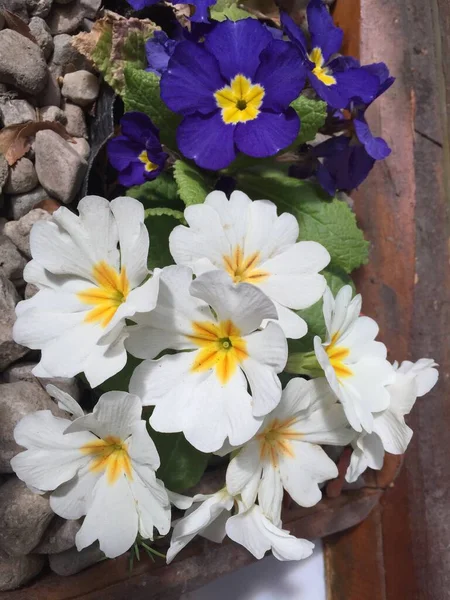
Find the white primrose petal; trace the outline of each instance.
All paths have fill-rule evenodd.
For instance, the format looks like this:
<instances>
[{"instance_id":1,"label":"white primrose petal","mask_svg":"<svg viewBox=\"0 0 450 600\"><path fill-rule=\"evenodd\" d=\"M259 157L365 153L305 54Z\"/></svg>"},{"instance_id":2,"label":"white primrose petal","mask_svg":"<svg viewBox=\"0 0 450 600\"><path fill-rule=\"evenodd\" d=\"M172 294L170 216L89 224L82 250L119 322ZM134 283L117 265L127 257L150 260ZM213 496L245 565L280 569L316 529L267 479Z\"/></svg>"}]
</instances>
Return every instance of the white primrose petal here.
<instances>
[{"instance_id":1,"label":"white primrose petal","mask_svg":"<svg viewBox=\"0 0 450 600\"><path fill-rule=\"evenodd\" d=\"M389 391L385 388L388 384L392 383L395 376L391 364L387 361L382 359L369 357L364 357L355 364L351 365L351 369L353 373L351 380L351 384L359 392L362 403L367 406L370 412L378 412L384 410L389 406L390 402Z\"/></svg>"},{"instance_id":2,"label":"white primrose petal","mask_svg":"<svg viewBox=\"0 0 450 600\"><path fill-rule=\"evenodd\" d=\"M261 476L262 468L260 456L260 443L256 440L252 440L242 448L234 458L229 463L226 473L226 486L229 493L234 496L242 492L242 491L254 476L257 474L259 480Z\"/></svg>"},{"instance_id":3,"label":"white primrose petal","mask_svg":"<svg viewBox=\"0 0 450 600\"><path fill-rule=\"evenodd\" d=\"M263 471L258 493L258 501L262 511L276 526L281 526L281 510L284 490L279 470L271 465L270 464L266 464Z\"/></svg>"},{"instance_id":4,"label":"white primrose petal","mask_svg":"<svg viewBox=\"0 0 450 600\"><path fill-rule=\"evenodd\" d=\"M144 539L154 539L154 528L157 529L160 535L165 535L170 531L171 514L169 497L163 483L156 478L154 470L148 466L136 463L132 472L132 478L129 479L130 488L135 501L135 510L138 515L138 531Z\"/></svg>"},{"instance_id":5,"label":"white primrose petal","mask_svg":"<svg viewBox=\"0 0 450 600\"><path fill-rule=\"evenodd\" d=\"M330 407L319 408L308 415L303 417L299 416L296 422L292 424L292 429L300 432L302 441L315 444L326 445L346 445L354 438L355 432L348 427L348 422L342 406L337 403Z\"/></svg>"},{"instance_id":6,"label":"white primrose petal","mask_svg":"<svg viewBox=\"0 0 450 600\"><path fill-rule=\"evenodd\" d=\"M92 492L97 482L102 475L102 472L92 472L87 464L86 466L79 471L72 479L61 485L50 495L50 506L54 513L65 519L72 520L78 519L85 515L89 504Z\"/></svg>"},{"instance_id":7,"label":"white primrose petal","mask_svg":"<svg viewBox=\"0 0 450 600\"><path fill-rule=\"evenodd\" d=\"M349 465L346 472L345 478L347 482L352 483L356 482L361 475L365 472L368 467L368 460L365 454L360 448L356 446L353 449ZM367 435L373 435L372 433Z\"/></svg>"},{"instance_id":8,"label":"white primrose petal","mask_svg":"<svg viewBox=\"0 0 450 600\"><path fill-rule=\"evenodd\" d=\"M306 335L308 328L306 321L294 311L281 305L277 302L273 301L277 310L278 318L275 322L281 327L286 337L293 339L299 339ZM266 327L266 322L262 322L262 327Z\"/></svg>"},{"instance_id":9,"label":"white primrose petal","mask_svg":"<svg viewBox=\"0 0 450 600\"><path fill-rule=\"evenodd\" d=\"M177 508L182 510L186 510L190 508L194 501L192 497L188 497L178 493L167 490L168 497L171 504L173 504Z\"/></svg>"},{"instance_id":10,"label":"white primrose petal","mask_svg":"<svg viewBox=\"0 0 450 600\"><path fill-rule=\"evenodd\" d=\"M338 471L336 465L326 454L320 446L299 441L293 441L290 448L292 455L282 455L279 459L279 466L281 478L284 487L295 502L302 506L309 507L316 504L320 501L322 494L319 488L319 484L338 476Z\"/></svg>"},{"instance_id":11,"label":"white primrose petal","mask_svg":"<svg viewBox=\"0 0 450 600\"><path fill-rule=\"evenodd\" d=\"M127 360L127 355L124 343L127 338L127 332L123 330L120 323L113 332L110 332L109 341L103 344L101 338L92 351L88 359L84 365L84 373L91 387L94 388L121 371L125 367ZM114 340L112 335L116 335Z\"/></svg>"},{"instance_id":12,"label":"white primrose petal","mask_svg":"<svg viewBox=\"0 0 450 600\"><path fill-rule=\"evenodd\" d=\"M379 437L385 450L391 454L400 455L405 453L414 432L407 426L403 417L388 409L385 411L376 415L374 421L374 431Z\"/></svg>"},{"instance_id":13,"label":"white primrose petal","mask_svg":"<svg viewBox=\"0 0 450 600\"><path fill-rule=\"evenodd\" d=\"M71 414L75 417L79 417L84 416L84 411L75 399L67 393L52 384L48 384L45 389L49 395L57 400L58 407L67 412Z\"/></svg>"},{"instance_id":14,"label":"white primrose petal","mask_svg":"<svg viewBox=\"0 0 450 600\"><path fill-rule=\"evenodd\" d=\"M287 359L288 351L286 338L282 330L277 324L272 322L268 324L264 330L253 333L246 337L248 358L242 364L242 368L248 380L252 392L253 402L253 415L262 416L270 412L279 403L281 395L281 384L277 375L284 369Z\"/></svg>"},{"instance_id":15,"label":"white primrose petal","mask_svg":"<svg viewBox=\"0 0 450 600\"><path fill-rule=\"evenodd\" d=\"M147 426L145 420L140 420L131 425L131 436L128 443L128 453L136 468L140 465L144 465L156 471L160 465L160 458L156 447L147 430Z\"/></svg>"},{"instance_id":16,"label":"white primrose petal","mask_svg":"<svg viewBox=\"0 0 450 600\"><path fill-rule=\"evenodd\" d=\"M250 333L259 327L264 319L277 319L277 314L275 306L265 294L252 285L243 283L238 285L234 284L226 274L221 271L211 271L200 276L191 283L190 294L201 299L211 306L218 316L219 321L231 320L239 329L242 335Z\"/></svg>"},{"instance_id":17,"label":"white primrose petal","mask_svg":"<svg viewBox=\"0 0 450 600\"><path fill-rule=\"evenodd\" d=\"M312 543L306 540L296 538L290 535L288 531L278 528L267 519L262 512L260 507L256 505L247 511L234 516L229 519L226 524L226 532L229 538L242 545L252 554L259 559L263 558L267 551L272 550L275 557L279 560L301 560L311 555L314 547Z\"/></svg>"},{"instance_id":18,"label":"white primrose petal","mask_svg":"<svg viewBox=\"0 0 450 600\"><path fill-rule=\"evenodd\" d=\"M368 406L360 402L361 397L359 392L350 384L339 385L338 397L343 406L347 418L350 425L355 431L360 432L364 429L367 433L371 433L373 429L373 416Z\"/></svg>"},{"instance_id":19,"label":"white primrose petal","mask_svg":"<svg viewBox=\"0 0 450 600\"><path fill-rule=\"evenodd\" d=\"M124 553L134 544L138 531L138 515L135 504L135 499L132 493L129 482L125 476L120 476L112 487L107 480L107 476L103 475L97 482L92 492L91 501L87 509L87 513L81 528L78 532L75 539L77 550L80 551L98 540L100 548L108 558L114 558Z\"/></svg>"},{"instance_id":20,"label":"white primrose petal","mask_svg":"<svg viewBox=\"0 0 450 600\"><path fill-rule=\"evenodd\" d=\"M362 300L361 295L357 295L352 299L353 292L351 286L347 285L341 288L335 297L332 309L333 313L331 316L329 333L332 334L338 333L340 337L345 334L351 328L361 312L361 308ZM327 302L327 313L328 311L329 299Z\"/></svg>"},{"instance_id":21,"label":"white primrose petal","mask_svg":"<svg viewBox=\"0 0 450 600\"><path fill-rule=\"evenodd\" d=\"M353 451L350 463L346 473L346 480L350 483L354 483L367 468L378 470L382 468L384 460L384 452L383 443L378 434L374 432L371 434L362 433L353 443Z\"/></svg>"},{"instance_id":22,"label":"white primrose petal","mask_svg":"<svg viewBox=\"0 0 450 600\"><path fill-rule=\"evenodd\" d=\"M218 544L222 543L226 535L226 522L228 521L230 514L226 511L222 511L217 518L204 528L201 533L201 537Z\"/></svg>"},{"instance_id":23,"label":"white primrose petal","mask_svg":"<svg viewBox=\"0 0 450 600\"><path fill-rule=\"evenodd\" d=\"M88 196L80 200L78 205L79 221L70 220L74 224L67 228L67 232L72 235L73 239L86 249L92 261L95 262L102 260L116 264L119 258L119 254L117 248L117 244L119 240L117 223L113 216L111 203L107 200L98 196ZM64 226L69 221L65 218L63 222L59 216L59 211L53 214L53 218L60 224ZM67 217L67 213L65 212L62 216Z\"/></svg>"},{"instance_id":24,"label":"white primrose petal","mask_svg":"<svg viewBox=\"0 0 450 600\"><path fill-rule=\"evenodd\" d=\"M207 196L205 201L205 205L210 206L218 213L222 226L231 248L237 245L244 246L252 204L251 200L245 193L238 191L232 192L229 200L223 192L214 191Z\"/></svg>"},{"instance_id":25,"label":"white primrose petal","mask_svg":"<svg viewBox=\"0 0 450 600\"><path fill-rule=\"evenodd\" d=\"M296 377L289 381L283 391L280 402L277 407L273 412L271 416L278 419L280 421L290 420L294 414L305 411L309 408L311 400L310 389L310 384L313 380L310 382L300 377Z\"/></svg>"},{"instance_id":26,"label":"white primrose petal","mask_svg":"<svg viewBox=\"0 0 450 600\"><path fill-rule=\"evenodd\" d=\"M438 366L433 359L422 358L415 363L410 363L409 361L405 361L399 366L398 373L411 375L413 376L417 386L417 396L420 397L431 391L431 390L437 382L439 374L436 368Z\"/></svg>"}]
</instances>

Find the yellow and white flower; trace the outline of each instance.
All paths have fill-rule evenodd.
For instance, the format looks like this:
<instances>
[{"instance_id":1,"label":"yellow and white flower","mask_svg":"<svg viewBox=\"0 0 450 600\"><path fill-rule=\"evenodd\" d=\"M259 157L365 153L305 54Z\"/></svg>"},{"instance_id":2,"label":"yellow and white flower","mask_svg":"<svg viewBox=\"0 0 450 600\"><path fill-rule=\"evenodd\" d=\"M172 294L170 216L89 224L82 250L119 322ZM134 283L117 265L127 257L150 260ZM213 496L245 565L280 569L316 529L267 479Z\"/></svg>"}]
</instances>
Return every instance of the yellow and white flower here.
<instances>
[{"instance_id":1,"label":"yellow and white flower","mask_svg":"<svg viewBox=\"0 0 450 600\"><path fill-rule=\"evenodd\" d=\"M137 312L151 310L156 304L159 283L157 275L148 280L147 259L150 239L144 223L144 207L137 200L125 197L116 199L111 202L96 196L83 198L79 204L79 217L63 206L54 213L52 221L38 222L33 227L30 238L32 259L23 272L25 280L38 286L40 291L30 299L19 303L16 309L18 317L14 327L14 341L33 349L42 350L42 358L32 373L41 377L71 377L83 371L91 386L95 387L122 369L126 362L124 320Z\"/></svg>"},{"instance_id":2,"label":"yellow and white flower","mask_svg":"<svg viewBox=\"0 0 450 600\"><path fill-rule=\"evenodd\" d=\"M310 556L314 548L314 544L304 539L297 539L287 531L276 525L264 514L262 508L255 504L249 507L244 504L240 498L231 496L225 487L211 496L198 495L193 498L194 503L183 518L176 522L173 532L170 547L167 553L167 563L170 563L179 552L197 535L220 544L226 536L243 546L257 558L261 559L269 549L278 560L300 560ZM237 507L237 514L231 516L232 509Z\"/></svg>"},{"instance_id":3,"label":"yellow and white flower","mask_svg":"<svg viewBox=\"0 0 450 600\"><path fill-rule=\"evenodd\" d=\"M361 296L357 295L352 300L352 290L350 286L343 286L334 299L329 287L324 294L323 311L327 333L327 338L323 343L317 335L314 340L314 348L317 359L332 389L343 406L350 425L358 432L364 431L371 433L373 429L373 413L385 410L389 405L389 393L385 387L393 382L394 376L392 365L386 360L387 350L383 343L375 341L379 328L373 319L360 315L361 307Z\"/></svg>"},{"instance_id":4,"label":"yellow and white flower","mask_svg":"<svg viewBox=\"0 0 450 600\"><path fill-rule=\"evenodd\" d=\"M277 374L283 370L287 359L287 343L283 331L276 323L271 322L262 331L258 330L263 320L276 318L276 309L268 297L254 286L246 284L235 285L225 273L218 271L208 272L192 281L192 269L182 266L173 266L164 268L160 277L160 290L157 307L151 313L135 315L136 326L130 327L127 348L137 358L155 359L163 350L176 350L175 354L165 355L157 360L146 360L136 368L130 382L130 391L142 398L144 405L155 405L150 421L154 430L167 433L182 431L190 443L203 452L217 451L228 437L231 445L239 445L249 440L258 430L262 417L277 405L281 396L281 385Z\"/></svg>"},{"instance_id":5,"label":"yellow and white flower","mask_svg":"<svg viewBox=\"0 0 450 600\"><path fill-rule=\"evenodd\" d=\"M162 482L154 475L160 463L156 448L146 429L146 423L141 418L142 406L139 398L124 392L108 392L101 397L91 414L80 416L74 421L53 416L49 410L35 412L24 417L14 429L15 442L27 449L10 460L13 470L33 491L50 492L50 506L55 513L66 519L78 519L86 514L81 528L76 536L76 547L80 551L98 539L101 550L111 559L127 551L134 544L138 532L144 539L153 539L155 527L162 536L169 532L171 519L169 498ZM50 391L67 407L64 396L52 387ZM79 415L81 410L71 398L69 409Z\"/></svg>"},{"instance_id":6,"label":"yellow and white flower","mask_svg":"<svg viewBox=\"0 0 450 600\"><path fill-rule=\"evenodd\" d=\"M394 363L395 375L395 381L387 387L390 397L390 404L387 409L374 415L373 432L369 434L364 432L352 443L353 451L350 464L346 474L347 481L354 482L368 467L379 471L383 465L385 452L397 455L405 453L413 434L411 430L405 422L404 416L409 414L413 407L417 398L423 396L433 388L438 379L437 365L433 360L423 358L414 363L405 360L398 368L398 363Z\"/></svg>"},{"instance_id":7,"label":"yellow and white flower","mask_svg":"<svg viewBox=\"0 0 450 600\"><path fill-rule=\"evenodd\" d=\"M326 285L325 278L318 273L327 266L330 260L329 252L319 243L311 241L297 242L299 231L298 223L294 216L287 213L277 216L277 208L271 201L259 200L254 202L244 193L237 191L232 193L229 200L223 192L215 191L206 196L205 203L187 207L184 214L189 227L177 226L170 235L170 250L177 264L190 266L196 275L215 269L225 271L235 283L247 283L256 286L266 294L276 305L279 323L288 338L300 338L308 332L306 322L291 309L304 309L316 303L323 295Z\"/></svg>"},{"instance_id":8,"label":"yellow and white flower","mask_svg":"<svg viewBox=\"0 0 450 600\"><path fill-rule=\"evenodd\" d=\"M226 475L226 483L229 493L235 495L240 494L245 504L250 507L257 497L260 506L266 516L277 526L280 524L283 490L286 490L295 502L302 506L309 507L315 505L321 498L320 484L338 476L338 469L319 444L336 445L346 445L354 437L354 433L349 427L342 407L337 401L324 378L309 381L299 378L292 379L283 391L280 403L274 411L264 418L264 422L255 437L241 448L229 464Z\"/></svg>"}]
</instances>

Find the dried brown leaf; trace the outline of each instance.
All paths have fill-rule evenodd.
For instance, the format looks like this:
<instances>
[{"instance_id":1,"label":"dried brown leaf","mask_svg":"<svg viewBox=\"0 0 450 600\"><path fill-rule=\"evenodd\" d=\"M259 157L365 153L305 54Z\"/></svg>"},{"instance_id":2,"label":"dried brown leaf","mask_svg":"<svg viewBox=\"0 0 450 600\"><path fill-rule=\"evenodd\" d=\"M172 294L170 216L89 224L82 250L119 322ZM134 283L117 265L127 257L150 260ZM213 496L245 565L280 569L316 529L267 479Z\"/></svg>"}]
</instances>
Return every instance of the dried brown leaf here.
<instances>
[{"instance_id":1,"label":"dried brown leaf","mask_svg":"<svg viewBox=\"0 0 450 600\"><path fill-rule=\"evenodd\" d=\"M28 152L33 142L35 136L38 131L45 130L51 130L55 132L68 141L73 138L67 132L64 126L57 122L43 121L42 122L28 121L28 122L16 125L8 126L0 131L0 154L4 155L9 165L13 165Z\"/></svg>"},{"instance_id":2,"label":"dried brown leaf","mask_svg":"<svg viewBox=\"0 0 450 600\"><path fill-rule=\"evenodd\" d=\"M35 38L32 34L28 26L20 17L8 10L3 8L4 9L0 9L0 13L4 18L6 22L8 28L18 33L27 38L34 43L37 44L37 42Z\"/></svg>"}]
</instances>

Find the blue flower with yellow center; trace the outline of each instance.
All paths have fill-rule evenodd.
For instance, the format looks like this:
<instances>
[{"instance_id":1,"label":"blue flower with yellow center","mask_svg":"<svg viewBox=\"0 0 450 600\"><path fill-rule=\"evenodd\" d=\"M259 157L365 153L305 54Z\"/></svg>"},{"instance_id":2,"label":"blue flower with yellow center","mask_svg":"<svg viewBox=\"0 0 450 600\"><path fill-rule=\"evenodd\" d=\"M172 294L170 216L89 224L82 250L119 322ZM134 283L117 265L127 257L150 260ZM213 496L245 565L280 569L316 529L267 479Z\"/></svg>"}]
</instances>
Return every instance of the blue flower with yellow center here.
<instances>
[{"instance_id":1,"label":"blue flower with yellow center","mask_svg":"<svg viewBox=\"0 0 450 600\"><path fill-rule=\"evenodd\" d=\"M129 112L124 115L120 121L121 135L110 140L107 145L108 157L111 164L119 173L118 182L126 187L142 184L147 181L155 179L161 172L168 156L163 150L159 138L159 131L153 124L148 116L139 112Z\"/></svg>"},{"instance_id":2,"label":"blue flower with yellow center","mask_svg":"<svg viewBox=\"0 0 450 600\"><path fill-rule=\"evenodd\" d=\"M285 32L302 54L302 61L307 70L309 81L319 97L332 107L337 108L346 108L353 97L361 98L365 102L369 102L374 99L378 84L377 78L371 73L363 68L355 66L342 68L342 61L333 57L341 49L343 38L343 31L334 25L332 18L322 0L310 0L307 9L308 26L311 37L311 48L309 52L306 40L302 31L286 13L281 12L281 22Z\"/></svg>"},{"instance_id":3,"label":"blue flower with yellow center","mask_svg":"<svg viewBox=\"0 0 450 600\"><path fill-rule=\"evenodd\" d=\"M250 18L235 22L225 21L217 24L207 36L204 43L182 42L178 44L161 79L161 97L168 107L184 117L177 131L177 141L179 149L186 157L194 160L200 167L215 170L227 167L234 159L238 151L253 157L265 157L273 155L293 142L298 134L300 123L298 116L289 104L298 97L304 85L306 75L301 63L299 53L292 43L280 40L274 40L267 28L256 20Z\"/></svg>"}]
</instances>

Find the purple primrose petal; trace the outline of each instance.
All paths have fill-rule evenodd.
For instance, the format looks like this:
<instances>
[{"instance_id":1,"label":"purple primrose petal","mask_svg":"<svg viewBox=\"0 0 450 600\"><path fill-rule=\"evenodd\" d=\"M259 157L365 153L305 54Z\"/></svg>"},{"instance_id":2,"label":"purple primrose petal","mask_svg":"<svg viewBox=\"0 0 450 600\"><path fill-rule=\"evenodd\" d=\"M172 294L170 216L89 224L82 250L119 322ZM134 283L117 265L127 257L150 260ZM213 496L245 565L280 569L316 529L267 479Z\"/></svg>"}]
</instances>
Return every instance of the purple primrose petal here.
<instances>
[{"instance_id":1,"label":"purple primrose petal","mask_svg":"<svg viewBox=\"0 0 450 600\"><path fill-rule=\"evenodd\" d=\"M206 116L200 115L191 115L186 117L179 126L177 132L177 140L178 146L183 155L188 158L193 159L197 165L205 169L218 170L226 167L234 160L236 153L234 145L234 140L235 126L225 124L221 118L221 114L218 110L215 114Z\"/></svg>"},{"instance_id":2,"label":"purple primrose petal","mask_svg":"<svg viewBox=\"0 0 450 600\"><path fill-rule=\"evenodd\" d=\"M368 103L372 102L376 96L379 85L378 78L363 68L356 68L341 72L333 72L333 76L335 77L337 84L345 95L348 101L347 105L351 98L360 98L363 102ZM341 108L343 106L334 106L337 108Z\"/></svg>"},{"instance_id":3,"label":"purple primrose petal","mask_svg":"<svg viewBox=\"0 0 450 600\"><path fill-rule=\"evenodd\" d=\"M163 31L156 31L152 37L145 44L148 67L146 70L161 75L167 68L169 60L173 53L178 42L169 38Z\"/></svg>"},{"instance_id":4,"label":"purple primrose petal","mask_svg":"<svg viewBox=\"0 0 450 600\"><path fill-rule=\"evenodd\" d=\"M178 44L169 62L168 68L161 77L160 87L161 91L161 97L168 107L175 112L185 115L197 112L207 114L217 109L214 93L225 85L225 81L221 78L216 58L202 45L186 41Z\"/></svg>"},{"instance_id":5,"label":"purple primrose petal","mask_svg":"<svg viewBox=\"0 0 450 600\"><path fill-rule=\"evenodd\" d=\"M281 23L286 34L291 40L300 50L305 58L307 54L307 45L305 37L302 30L296 24L290 16L285 12L281 11L280 14Z\"/></svg>"},{"instance_id":6,"label":"purple primrose petal","mask_svg":"<svg viewBox=\"0 0 450 600\"><path fill-rule=\"evenodd\" d=\"M159 143L159 130L154 125L151 120L145 113L135 111L137 112L129 112L124 114L120 121L121 131L124 136L144 145L148 137L155 137Z\"/></svg>"},{"instance_id":7,"label":"purple primrose petal","mask_svg":"<svg viewBox=\"0 0 450 600\"><path fill-rule=\"evenodd\" d=\"M319 97L323 100L330 106L336 108L346 108L349 102L348 96L345 90L339 84L325 85L313 72L308 72L308 77L312 86Z\"/></svg>"},{"instance_id":8,"label":"purple primrose petal","mask_svg":"<svg viewBox=\"0 0 450 600\"><path fill-rule=\"evenodd\" d=\"M391 154L391 150L386 142L380 137L373 136L367 123L362 114L358 118L354 118L353 122L356 135L365 148L370 157L376 160L382 160Z\"/></svg>"},{"instance_id":9,"label":"purple primrose petal","mask_svg":"<svg viewBox=\"0 0 450 600\"><path fill-rule=\"evenodd\" d=\"M350 143L350 138L346 136L341 135L339 136L332 137L325 141L317 145L310 148L309 152L311 156L319 158L324 158L333 156L347 149Z\"/></svg>"},{"instance_id":10,"label":"purple primrose petal","mask_svg":"<svg viewBox=\"0 0 450 600\"><path fill-rule=\"evenodd\" d=\"M326 63L330 56L338 52L342 46L343 36L343 31L338 27L334 25L333 20L327 8L321 0L310 0L307 9L307 13L308 25L311 36L311 42L312 48L320 48Z\"/></svg>"},{"instance_id":11,"label":"purple primrose petal","mask_svg":"<svg viewBox=\"0 0 450 600\"><path fill-rule=\"evenodd\" d=\"M237 146L240 151L250 156L257 157L264 157L271 156L290 145L296 139L300 126L300 120L294 109L290 108L284 113L274 113L262 111L256 119L244 123L240 123L236 126L235 141Z\"/></svg>"},{"instance_id":12,"label":"purple primrose petal","mask_svg":"<svg viewBox=\"0 0 450 600\"><path fill-rule=\"evenodd\" d=\"M217 0L189 0L188 4L192 4L195 8L194 14L190 18L191 22L201 23L209 21L209 7L215 4ZM177 0L176 1L173 3L177 3Z\"/></svg>"},{"instance_id":13,"label":"purple primrose petal","mask_svg":"<svg viewBox=\"0 0 450 600\"><path fill-rule=\"evenodd\" d=\"M319 163L318 167L317 165L316 176L317 180L320 185L330 196L334 196L336 193L336 181L328 170L323 164Z\"/></svg>"},{"instance_id":14,"label":"purple primrose petal","mask_svg":"<svg viewBox=\"0 0 450 600\"><path fill-rule=\"evenodd\" d=\"M147 180L145 175L145 171L144 164L140 161L136 161L131 163L128 167L120 172L118 176L118 180L120 184L126 187L130 187L143 184Z\"/></svg>"},{"instance_id":15,"label":"purple primrose petal","mask_svg":"<svg viewBox=\"0 0 450 600\"><path fill-rule=\"evenodd\" d=\"M109 161L116 170L121 171L128 167L132 162L137 160L138 157L144 149L140 143L133 141L124 136L119 136L112 139L107 142L107 149Z\"/></svg>"},{"instance_id":16,"label":"purple primrose petal","mask_svg":"<svg viewBox=\"0 0 450 600\"><path fill-rule=\"evenodd\" d=\"M134 10L141 10L146 7L150 6L157 3L160 0L127 0L128 3L132 6Z\"/></svg>"},{"instance_id":17,"label":"purple primrose petal","mask_svg":"<svg viewBox=\"0 0 450 600\"><path fill-rule=\"evenodd\" d=\"M359 186L366 178L375 163L375 159L369 156L362 145L349 145L346 150L329 158L324 160L324 165L336 182L336 188L342 190L351 190Z\"/></svg>"},{"instance_id":18,"label":"purple primrose petal","mask_svg":"<svg viewBox=\"0 0 450 600\"><path fill-rule=\"evenodd\" d=\"M273 40L262 52L260 56L261 63L256 72L254 80L259 83L264 87L265 93L263 101L263 108L276 111L282 111L289 106L289 104L299 96L304 86L306 78L306 70L302 64L301 55L294 45L288 42Z\"/></svg>"},{"instance_id":19,"label":"purple primrose petal","mask_svg":"<svg viewBox=\"0 0 450 600\"><path fill-rule=\"evenodd\" d=\"M219 23L206 37L205 46L210 53L214 55L219 63L221 73L228 83L235 75L240 73L252 79L259 65L261 52L273 39L269 31L258 21L252 18L247 18L235 22L227 20Z\"/></svg>"}]
</instances>

